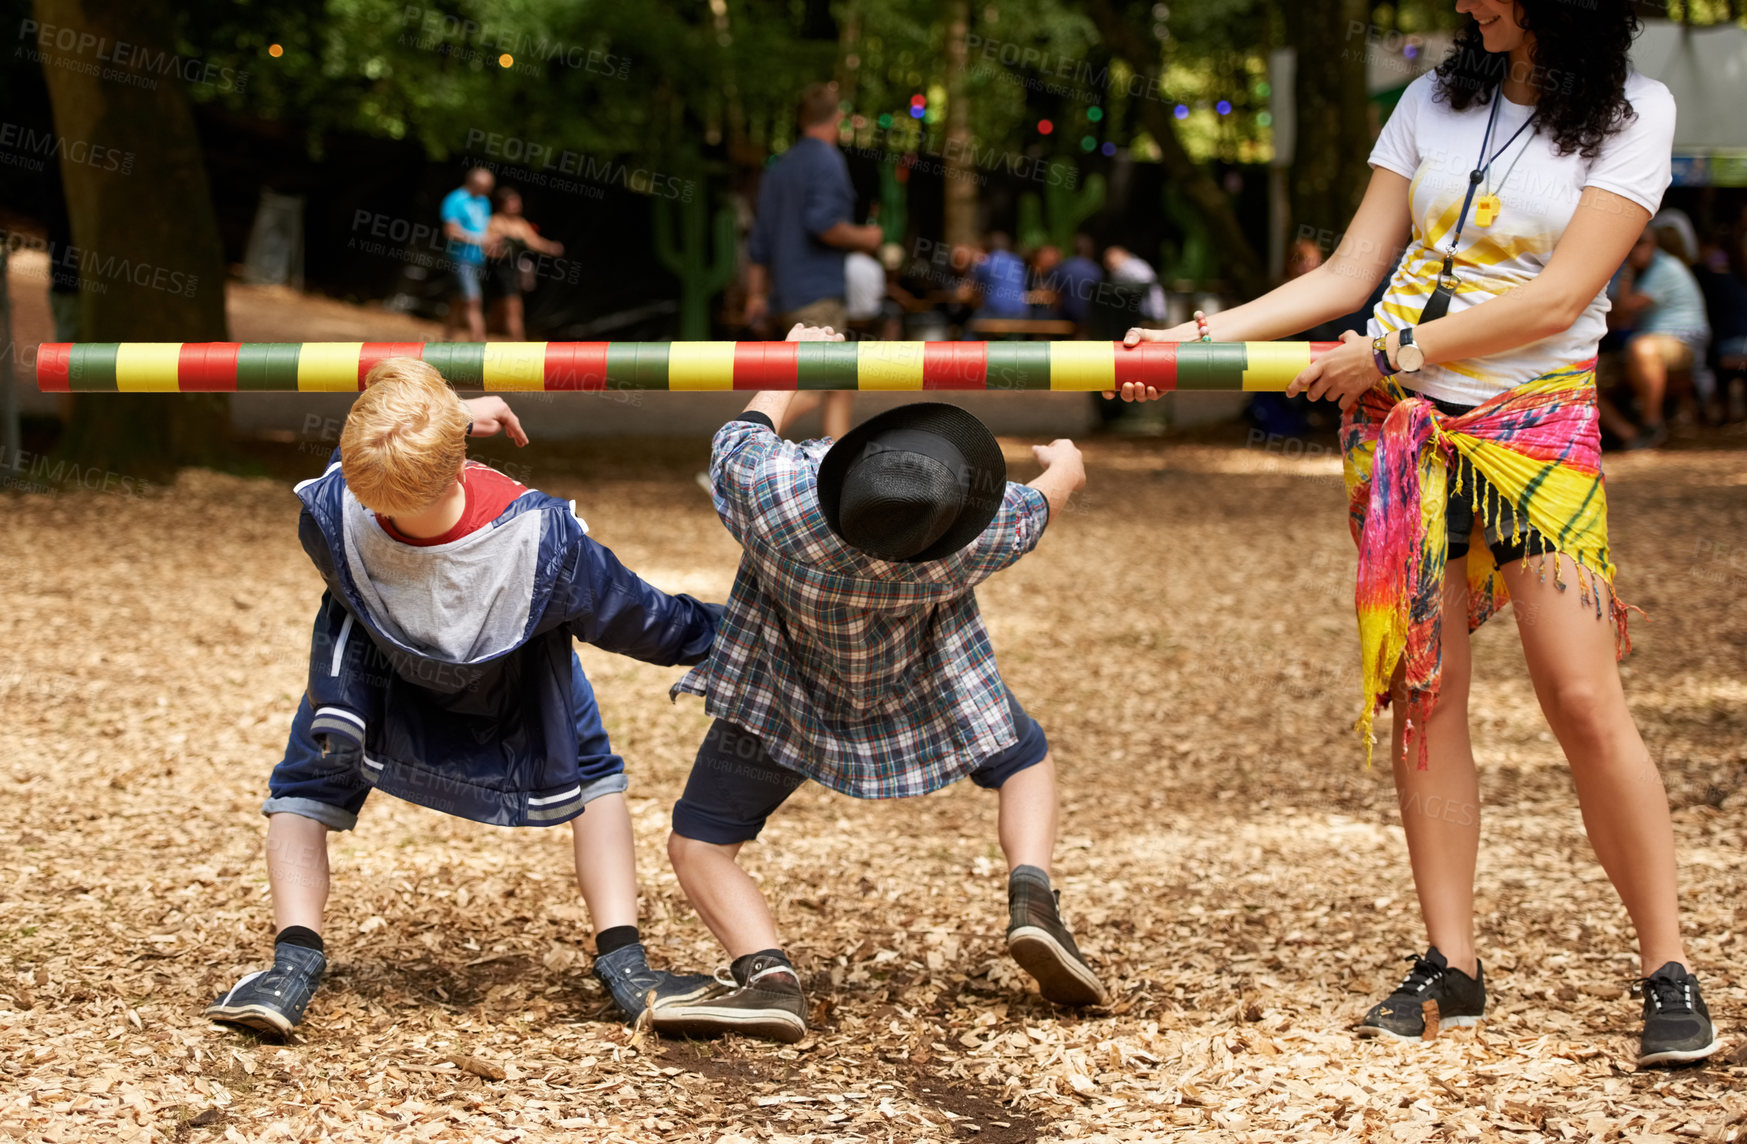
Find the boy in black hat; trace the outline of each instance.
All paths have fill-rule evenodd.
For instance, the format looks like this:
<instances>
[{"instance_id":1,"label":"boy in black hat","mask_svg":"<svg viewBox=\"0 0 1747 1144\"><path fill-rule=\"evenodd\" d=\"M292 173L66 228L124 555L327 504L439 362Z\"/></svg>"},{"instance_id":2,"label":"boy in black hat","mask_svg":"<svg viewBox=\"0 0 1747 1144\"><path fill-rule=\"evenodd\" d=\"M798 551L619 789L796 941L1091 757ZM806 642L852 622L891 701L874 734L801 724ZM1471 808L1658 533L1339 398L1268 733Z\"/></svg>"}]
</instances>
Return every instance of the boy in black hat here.
<instances>
[{"instance_id":1,"label":"boy in black hat","mask_svg":"<svg viewBox=\"0 0 1747 1144\"><path fill-rule=\"evenodd\" d=\"M1001 447L980 420L956 406L920 402L877 415L836 442L787 443L779 435L793 392L761 393L713 442L711 475L718 514L743 547L743 558L711 656L674 688L704 697L713 723L674 814L668 852L683 889L732 958L733 985L706 996L651 1008L656 1029L688 1036L735 1031L792 1042L805 1036L806 999L756 884L734 861L741 846L757 837L769 815L808 778L860 798L922 795L964 777L999 792L999 837L1010 866L1008 949L1050 1000L1071 1005L1103 1004L1108 996L1059 917L1048 874L1056 834L1057 792L1047 739L1001 680L973 593L974 585L1028 553L1085 478L1079 450L1067 439L1034 449L1045 471L1028 486L1007 483ZM796 326L788 340L842 340L840 334Z\"/></svg>"}]
</instances>

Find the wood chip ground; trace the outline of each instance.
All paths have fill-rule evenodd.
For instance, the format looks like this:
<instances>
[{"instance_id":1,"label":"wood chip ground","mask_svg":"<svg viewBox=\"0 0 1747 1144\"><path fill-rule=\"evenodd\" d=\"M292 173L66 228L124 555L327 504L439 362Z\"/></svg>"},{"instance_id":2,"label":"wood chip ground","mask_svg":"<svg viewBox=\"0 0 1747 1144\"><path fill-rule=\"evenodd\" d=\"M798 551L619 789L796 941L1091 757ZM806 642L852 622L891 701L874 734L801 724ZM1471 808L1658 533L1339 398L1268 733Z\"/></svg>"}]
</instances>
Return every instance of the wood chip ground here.
<instances>
[{"instance_id":1,"label":"wood chip ground","mask_svg":"<svg viewBox=\"0 0 1747 1144\"><path fill-rule=\"evenodd\" d=\"M249 479L192 470L144 498L76 491L0 497L5 608L0 608L0 1141L620 1141L816 1144L827 1141L1740 1141L1747 1133L1747 845L1747 442L1737 433L1674 452L1613 459L1609 482L1622 595L1648 612L1624 672L1632 707L1661 767L1674 808L1687 941L1729 1049L1701 1069L1636 1072L1633 933L1586 842L1568 771L1537 709L1508 614L1477 637L1473 724L1486 811L1476 910L1493 999L1486 1024L1416 1046L1354 1041L1347 1027L1397 980L1422 935L1387 770L1364 771L1349 729L1357 699L1349 542L1337 461L1220 444L1099 443L1089 450L1092 485L1036 552L980 593L1006 677L1050 734L1065 786L1057 876L1069 920L1116 995L1109 1011L1077 1014L1045 1005L1003 953L1003 878L991 796L966 784L913 803L862 804L812 788L793 798L747 855L810 986L816 1028L801 1045L666 1042L622 1027L590 974L587 922L569 867L569 832L490 829L375 796L357 832L334 838L329 974L296 1041L276 1046L207 1025L199 1010L270 951L259 804L300 691L319 579L297 545L289 472L319 472L326 450L277 462L285 474ZM599 539L660 586L723 598L736 554L694 479L705 445L538 447L517 475L577 503ZM611 735L629 762L650 949L659 963L710 969L719 955L664 864L667 817L707 722L697 701L667 702L674 673L583 650ZM1022 442L1007 443L1019 477L1031 472Z\"/></svg>"}]
</instances>

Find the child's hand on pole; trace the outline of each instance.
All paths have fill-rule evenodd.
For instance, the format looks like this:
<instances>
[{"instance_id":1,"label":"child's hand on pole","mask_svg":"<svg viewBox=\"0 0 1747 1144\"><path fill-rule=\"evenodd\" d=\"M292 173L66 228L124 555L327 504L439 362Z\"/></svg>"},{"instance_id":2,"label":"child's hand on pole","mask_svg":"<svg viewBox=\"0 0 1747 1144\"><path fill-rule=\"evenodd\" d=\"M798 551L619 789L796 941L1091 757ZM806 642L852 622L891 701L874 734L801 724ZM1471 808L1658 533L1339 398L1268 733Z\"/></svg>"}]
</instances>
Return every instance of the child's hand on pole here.
<instances>
[{"instance_id":1,"label":"child's hand on pole","mask_svg":"<svg viewBox=\"0 0 1747 1144\"><path fill-rule=\"evenodd\" d=\"M790 342L811 341L833 341L840 342L845 340L844 334L837 332L831 327L822 327L808 326L797 322L789 332L785 340Z\"/></svg>"}]
</instances>

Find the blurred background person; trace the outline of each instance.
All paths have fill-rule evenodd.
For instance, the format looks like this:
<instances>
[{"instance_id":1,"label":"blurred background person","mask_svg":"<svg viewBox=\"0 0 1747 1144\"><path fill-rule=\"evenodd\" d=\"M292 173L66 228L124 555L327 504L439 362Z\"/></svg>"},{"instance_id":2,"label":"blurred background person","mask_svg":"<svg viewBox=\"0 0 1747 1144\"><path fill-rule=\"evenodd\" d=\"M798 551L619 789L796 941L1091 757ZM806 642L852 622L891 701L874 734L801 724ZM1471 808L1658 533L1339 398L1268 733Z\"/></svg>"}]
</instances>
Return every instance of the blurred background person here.
<instances>
[{"instance_id":1,"label":"blurred background person","mask_svg":"<svg viewBox=\"0 0 1747 1144\"><path fill-rule=\"evenodd\" d=\"M1155 270L1147 261L1119 245L1112 245L1105 251L1105 264L1112 283L1142 287L1137 308L1142 321L1161 322L1165 320L1167 311L1164 293Z\"/></svg>"},{"instance_id":2,"label":"blurred background person","mask_svg":"<svg viewBox=\"0 0 1747 1144\"><path fill-rule=\"evenodd\" d=\"M442 202L440 216L447 243L447 257L453 286L449 308L444 321L445 337L452 342L464 323L470 341L482 342L486 339L482 289L491 210L490 195L495 184L492 172L480 166L468 170L463 186L449 193Z\"/></svg>"},{"instance_id":3,"label":"blurred background person","mask_svg":"<svg viewBox=\"0 0 1747 1144\"><path fill-rule=\"evenodd\" d=\"M1682 259L1659 246L1657 221L1652 219L1630 251L1619 280L1608 324L1631 329L1623 348L1624 375L1636 408L1635 421L1610 400L1601 408L1602 424L1629 449L1656 447L1667 440L1664 412L1671 373L1681 373L1698 385L1711 335L1703 295L1691 270ZM1668 225L1671 245L1683 241L1677 227Z\"/></svg>"},{"instance_id":4,"label":"blurred background person","mask_svg":"<svg viewBox=\"0 0 1747 1144\"><path fill-rule=\"evenodd\" d=\"M535 225L522 215L522 197L514 187L499 188L495 196L496 208L488 223L486 249L488 260L484 284L486 297L494 302L499 326L511 341L525 341L524 296L534 290L537 281L536 264L530 254L557 256L563 253L563 244L543 238Z\"/></svg>"}]
</instances>

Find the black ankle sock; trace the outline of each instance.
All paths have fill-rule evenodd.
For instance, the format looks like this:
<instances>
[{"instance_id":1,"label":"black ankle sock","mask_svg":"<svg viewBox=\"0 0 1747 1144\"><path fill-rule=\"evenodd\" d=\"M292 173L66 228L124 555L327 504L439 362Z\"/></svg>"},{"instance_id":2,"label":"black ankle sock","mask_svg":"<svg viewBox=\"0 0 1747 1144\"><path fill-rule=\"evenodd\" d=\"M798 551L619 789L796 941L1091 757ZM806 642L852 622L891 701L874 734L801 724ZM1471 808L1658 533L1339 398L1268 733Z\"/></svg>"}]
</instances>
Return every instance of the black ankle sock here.
<instances>
[{"instance_id":1,"label":"black ankle sock","mask_svg":"<svg viewBox=\"0 0 1747 1144\"><path fill-rule=\"evenodd\" d=\"M1030 881L1038 883L1046 890L1050 889L1051 885L1048 873L1038 867L1030 865L1021 865L1014 868L1010 873L1009 882L1010 886L1021 881Z\"/></svg>"},{"instance_id":2,"label":"black ankle sock","mask_svg":"<svg viewBox=\"0 0 1747 1144\"><path fill-rule=\"evenodd\" d=\"M275 940L275 945L290 945L314 950L325 953L323 939L318 933L305 927L292 925L280 931Z\"/></svg>"},{"instance_id":3,"label":"black ankle sock","mask_svg":"<svg viewBox=\"0 0 1747 1144\"><path fill-rule=\"evenodd\" d=\"M640 935L638 927L634 925L623 925L608 928L597 933L595 937L597 956L605 956L617 950L640 942Z\"/></svg>"},{"instance_id":4,"label":"black ankle sock","mask_svg":"<svg viewBox=\"0 0 1747 1144\"><path fill-rule=\"evenodd\" d=\"M731 964L731 971L737 980L744 981L749 974L752 961L758 958L766 958L779 962L793 970L792 964L783 950L778 947L759 951L734 959Z\"/></svg>"}]
</instances>

